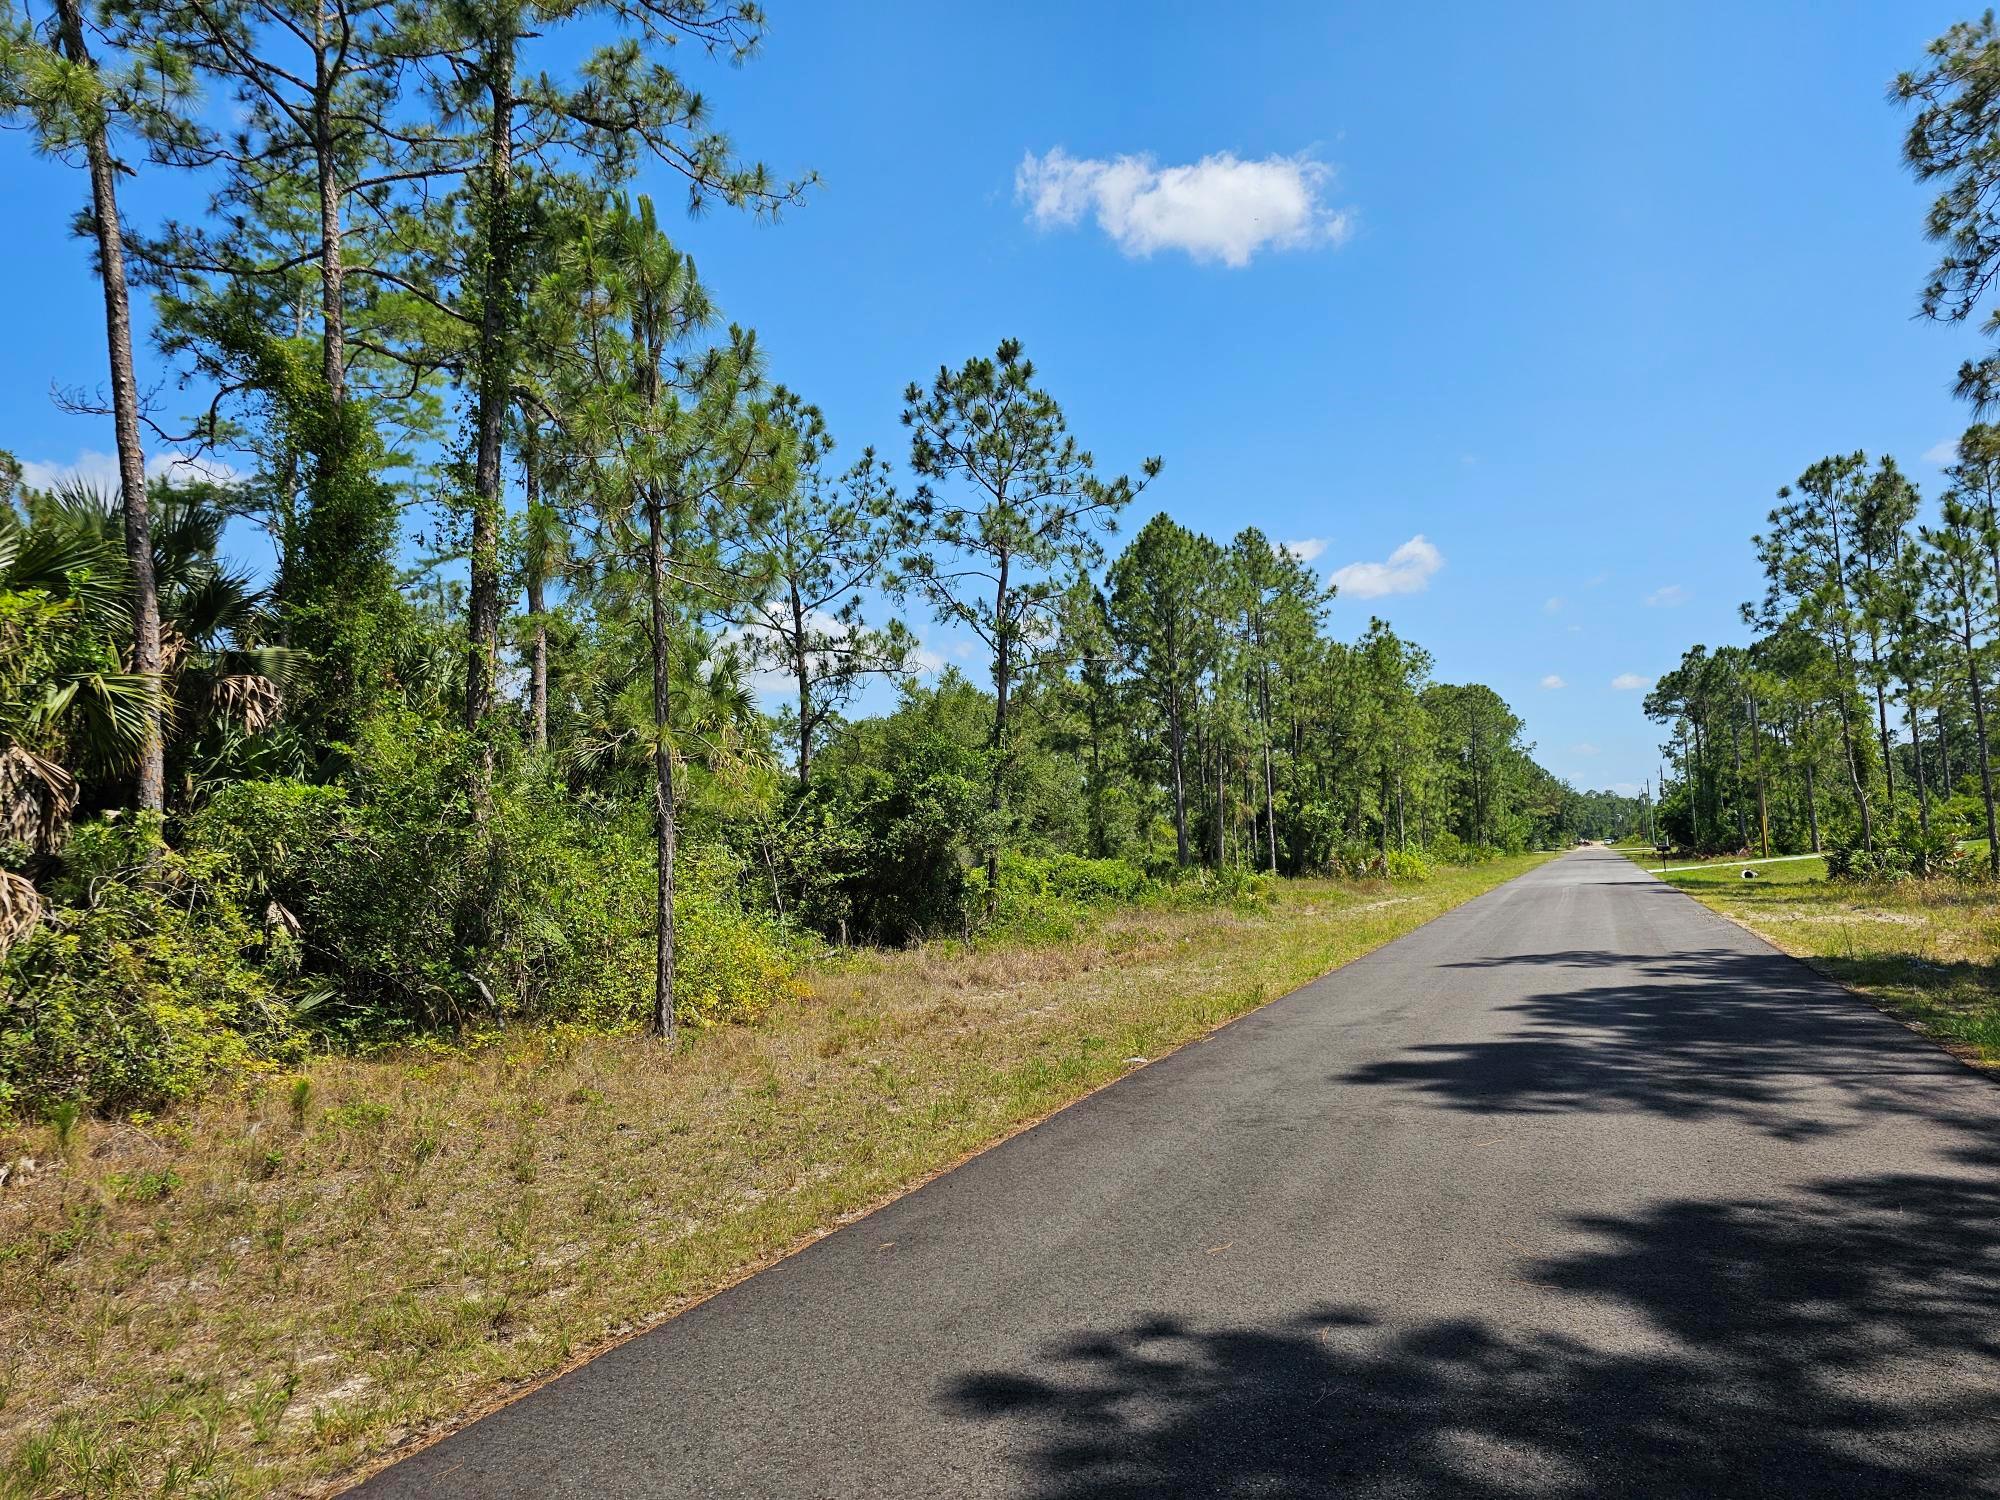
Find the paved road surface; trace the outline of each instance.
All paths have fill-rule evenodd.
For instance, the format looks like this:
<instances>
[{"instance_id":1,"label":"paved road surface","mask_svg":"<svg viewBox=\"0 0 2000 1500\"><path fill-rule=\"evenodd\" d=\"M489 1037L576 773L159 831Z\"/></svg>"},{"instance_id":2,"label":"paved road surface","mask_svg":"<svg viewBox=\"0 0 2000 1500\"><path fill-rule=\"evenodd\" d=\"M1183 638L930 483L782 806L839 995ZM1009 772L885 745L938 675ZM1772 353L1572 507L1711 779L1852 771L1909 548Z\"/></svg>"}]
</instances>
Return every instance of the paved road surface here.
<instances>
[{"instance_id":1,"label":"paved road surface","mask_svg":"<svg viewBox=\"0 0 2000 1500\"><path fill-rule=\"evenodd\" d=\"M836 1235L377 1477L368 1496L879 1497L1912 1495L2000 1495L2000 1088L1608 851L1557 860L1135 1075Z\"/></svg>"}]
</instances>

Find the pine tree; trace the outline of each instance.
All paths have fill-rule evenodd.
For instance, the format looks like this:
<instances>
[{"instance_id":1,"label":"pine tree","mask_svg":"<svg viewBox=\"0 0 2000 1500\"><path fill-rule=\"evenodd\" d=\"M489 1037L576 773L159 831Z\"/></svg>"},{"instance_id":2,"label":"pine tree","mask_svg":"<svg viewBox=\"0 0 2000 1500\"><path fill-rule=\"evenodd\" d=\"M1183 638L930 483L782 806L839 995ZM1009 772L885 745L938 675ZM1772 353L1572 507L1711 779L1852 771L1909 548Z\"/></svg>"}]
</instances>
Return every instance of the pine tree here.
<instances>
[{"instance_id":1,"label":"pine tree","mask_svg":"<svg viewBox=\"0 0 2000 1500\"><path fill-rule=\"evenodd\" d=\"M184 62L167 49L118 50L103 64L95 54L83 0L57 0L47 32L39 32L9 8L0 9L0 118L27 123L44 153L86 167L91 204L83 220L92 241L101 293L122 506L131 636L131 670L156 685L162 669L160 612L153 557L139 393L134 368L124 229L118 207L117 176L131 167L116 152L115 130L156 155L184 148L196 137L184 114L192 81ZM144 702L134 793L136 806L156 812L164 808L165 774L162 708L157 689Z\"/></svg>"},{"instance_id":2,"label":"pine tree","mask_svg":"<svg viewBox=\"0 0 2000 1500\"><path fill-rule=\"evenodd\" d=\"M1100 532L1114 528L1117 515L1161 469L1158 458L1145 460L1141 480L1098 478L1092 455L1077 444L1054 397L1034 385L1035 371L1018 341L1006 340L992 358L973 358L956 371L941 367L929 389L908 385L902 421L911 431L911 468L922 482L901 520L901 563L895 586L924 599L938 620L971 630L990 654L994 695L989 807L1004 830L1012 746L1009 709L1024 655L1053 644L1058 605L1076 575L1101 558ZM998 845L985 853L989 892L998 887Z\"/></svg>"}]
</instances>

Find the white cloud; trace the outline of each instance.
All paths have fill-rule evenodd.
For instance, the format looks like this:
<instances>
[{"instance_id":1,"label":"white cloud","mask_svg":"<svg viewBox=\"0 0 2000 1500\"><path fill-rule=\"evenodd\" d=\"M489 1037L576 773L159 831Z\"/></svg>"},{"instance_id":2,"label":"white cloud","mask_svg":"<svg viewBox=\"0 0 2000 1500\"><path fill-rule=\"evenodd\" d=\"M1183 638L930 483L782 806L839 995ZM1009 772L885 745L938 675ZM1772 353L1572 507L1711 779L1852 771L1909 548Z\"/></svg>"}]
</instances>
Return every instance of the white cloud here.
<instances>
[{"instance_id":1,"label":"white cloud","mask_svg":"<svg viewBox=\"0 0 2000 1500\"><path fill-rule=\"evenodd\" d=\"M1193 260L1243 267L1262 249L1294 249L1341 243L1352 231L1352 215L1328 207L1320 197L1332 178L1332 168L1305 155L1244 160L1228 152L1214 153L1193 164L1160 167L1147 155L1126 155L1114 159L1074 158L1058 146L1044 154L1026 153L1015 173L1016 199L1027 204L1029 220L1040 227L1074 227L1087 211L1124 254L1144 259L1163 249L1185 251Z\"/></svg>"},{"instance_id":2,"label":"white cloud","mask_svg":"<svg viewBox=\"0 0 2000 1500\"><path fill-rule=\"evenodd\" d=\"M86 448L73 461L45 460L22 460L21 467L22 484L36 490L50 490L66 482L76 481L99 491L116 492L120 482L117 455ZM234 467L208 457L195 457L171 450L149 455L145 466L149 479L165 476L178 485L198 478L226 482L242 477Z\"/></svg>"},{"instance_id":3,"label":"white cloud","mask_svg":"<svg viewBox=\"0 0 2000 1500\"><path fill-rule=\"evenodd\" d=\"M1425 591L1432 576L1444 566L1445 560L1439 550L1419 533L1395 549L1384 562L1365 561L1351 563L1334 571L1327 581L1342 593L1363 599Z\"/></svg>"},{"instance_id":4,"label":"white cloud","mask_svg":"<svg viewBox=\"0 0 2000 1500\"><path fill-rule=\"evenodd\" d=\"M1622 796L1636 796L1643 790L1641 784L1626 782L1616 782L1609 789Z\"/></svg>"},{"instance_id":5,"label":"white cloud","mask_svg":"<svg viewBox=\"0 0 2000 1500\"><path fill-rule=\"evenodd\" d=\"M1307 538L1299 540L1286 541L1279 544L1281 549L1302 562L1311 562L1322 554L1328 545L1328 540L1323 538Z\"/></svg>"},{"instance_id":6,"label":"white cloud","mask_svg":"<svg viewBox=\"0 0 2000 1500\"><path fill-rule=\"evenodd\" d=\"M1561 596L1551 596L1544 602L1543 609L1545 613L1554 614L1558 612L1564 607L1565 601Z\"/></svg>"},{"instance_id":7,"label":"white cloud","mask_svg":"<svg viewBox=\"0 0 2000 1500\"><path fill-rule=\"evenodd\" d=\"M1688 596L1686 590L1678 584L1670 584L1657 589L1647 596L1644 602L1649 607L1677 607L1685 602Z\"/></svg>"},{"instance_id":8,"label":"white cloud","mask_svg":"<svg viewBox=\"0 0 2000 1500\"><path fill-rule=\"evenodd\" d=\"M1546 690L1557 690L1566 688L1567 682L1559 675L1551 673L1542 677L1539 686Z\"/></svg>"},{"instance_id":9,"label":"white cloud","mask_svg":"<svg viewBox=\"0 0 2000 1500\"><path fill-rule=\"evenodd\" d=\"M1958 462L1958 444L1956 439L1947 439L1936 444L1921 455L1924 461L1940 468Z\"/></svg>"},{"instance_id":10,"label":"white cloud","mask_svg":"<svg viewBox=\"0 0 2000 1500\"><path fill-rule=\"evenodd\" d=\"M1589 742L1574 744L1571 748L1572 753L1580 756L1591 757L1600 754L1599 747Z\"/></svg>"},{"instance_id":11,"label":"white cloud","mask_svg":"<svg viewBox=\"0 0 2000 1500\"><path fill-rule=\"evenodd\" d=\"M1610 686L1614 689L1622 691L1644 690L1652 685L1652 679L1634 673L1626 672L1618 675L1611 680Z\"/></svg>"}]
</instances>

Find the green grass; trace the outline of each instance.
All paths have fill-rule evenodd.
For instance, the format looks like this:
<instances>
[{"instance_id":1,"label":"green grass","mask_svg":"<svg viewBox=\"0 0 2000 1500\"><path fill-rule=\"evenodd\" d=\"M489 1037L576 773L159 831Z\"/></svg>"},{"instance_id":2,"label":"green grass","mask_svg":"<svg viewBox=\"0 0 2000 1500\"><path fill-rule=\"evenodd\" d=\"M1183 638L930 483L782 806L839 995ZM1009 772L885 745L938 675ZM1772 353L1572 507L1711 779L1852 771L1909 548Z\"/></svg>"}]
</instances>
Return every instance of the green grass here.
<instances>
[{"instance_id":1,"label":"green grass","mask_svg":"<svg viewBox=\"0 0 2000 1500\"><path fill-rule=\"evenodd\" d=\"M705 1030L671 1053L646 1040L518 1031L469 1052L315 1060L305 1078L217 1096L160 1120L76 1123L63 1145L47 1125L0 1131L0 1493L14 1497L297 1494L339 1485L406 1440L438 1430L677 1310L1097 1087L1543 861L1537 854L1439 874L1426 885L1282 881L1271 906L1183 911L1141 907L1107 913L1064 942L859 953L830 962L758 1024Z\"/></svg>"},{"instance_id":2,"label":"green grass","mask_svg":"<svg viewBox=\"0 0 2000 1500\"><path fill-rule=\"evenodd\" d=\"M1734 885L1745 887L1789 887L1824 881L1827 872L1824 859L1817 856L1803 859L1789 859L1779 863L1763 864L1743 860L1707 861L1696 863L1670 862L1661 878L1682 886ZM1646 851L1639 861L1649 870L1661 869L1657 857ZM1741 873L1747 868L1756 870L1755 879L1745 880Z\"/></svg>"},{"instance_id":3,"label":"green grass","mask_svg":"<svg viewBox=\"0 0 2000 1500\"><path fill-rule=\"evenodd\" d=\"M1987 882L1947 880L1870 885L1828 882L1822 859L1756 867L1759 879L1741 880L1742 861L1717 862L1660 876L1705 905L1737 921L1829 977L1865 995L1970 1062L2000 1067L2000 894ZM1631 856L1651 868L1650 850ZM1983 840L1972 857L1984 855Z\"/></svg>"}]
</instances>

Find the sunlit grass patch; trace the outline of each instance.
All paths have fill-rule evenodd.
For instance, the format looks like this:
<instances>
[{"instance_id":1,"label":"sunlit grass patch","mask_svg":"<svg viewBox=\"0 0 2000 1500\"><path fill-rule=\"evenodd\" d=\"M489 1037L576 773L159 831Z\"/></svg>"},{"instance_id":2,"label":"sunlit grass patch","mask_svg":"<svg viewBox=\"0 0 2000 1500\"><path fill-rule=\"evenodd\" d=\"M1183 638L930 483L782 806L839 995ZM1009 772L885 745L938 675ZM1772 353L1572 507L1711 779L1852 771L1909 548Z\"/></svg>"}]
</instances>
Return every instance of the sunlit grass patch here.
<instances>
[{"instance_id":1,"label":"sunlit grass patch","mask_svg":"<svg viewBox=\"0 0 2000 1500\"><path fill-rule=\"evenodd\" d=\"M1710 861L1687 864L1676 862L1663 867L1655 860L1645 860L1646 868L1661 873L1661 878L1677 885L1728 885L1732 883L1744 887L1795 887L1826 880L1826 863L1822 856L1776 858L1770 862L1751 860ZM1745 870L1753 872L1748 879L1744 874Z\"/></svg>"}]
</instances>

